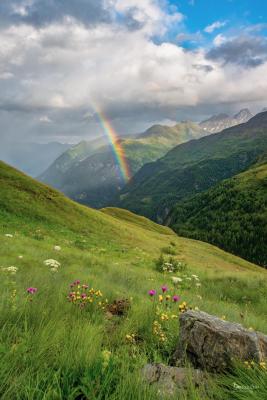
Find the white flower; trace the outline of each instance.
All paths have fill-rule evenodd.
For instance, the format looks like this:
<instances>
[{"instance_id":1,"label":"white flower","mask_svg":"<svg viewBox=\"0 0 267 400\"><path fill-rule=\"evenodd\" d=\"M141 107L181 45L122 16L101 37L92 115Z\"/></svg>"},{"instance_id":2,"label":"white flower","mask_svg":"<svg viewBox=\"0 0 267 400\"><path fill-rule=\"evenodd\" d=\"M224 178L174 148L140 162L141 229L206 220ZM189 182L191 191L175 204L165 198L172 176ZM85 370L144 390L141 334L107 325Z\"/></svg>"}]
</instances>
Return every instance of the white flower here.
<instances>
[{"instance_id":1,"label":"white flower","mask_svg":"<svg viewBox=\"0 0 267 400\"><path fill-rule=\"evenodd\" d=\"M18 258L21 259L23 258L23 255L19 255Z\"/></svg>"},{"instance_id":2,"label":"white flower","mask_svg":"<svg viewBox=\"0 0 267 400\"><path fill-rule=\"evenodd\" d=\"M192 279L190 277L186 277L187 280L191 281Z\"/></svg>"},{"instance_id":3,"label":"white flower","mask_svg":"<svg viewBox=\"0 0 267 400\"><path fill-rule=\"evenodd\" d=\"M58 272L58 269L54 267L53 266L50 270L51 272L56 273Z\"/></svg>"},{"instance_id":4,"label":"white flower","mask_svg":"<svg viewBox=\"0 0 267 400\"><path fill-rule=\"evenodd\" d=\"M11 274L11 275L15 275L17 273L18 269L18 268L14 266L10 266L10 267L3 268L2 266L2 269L3 271Z\"/></svg>"},{"instance_id":5,"label":"white flower","mask_svg":"<svg viewBox=\"0 0 267 400\"><path fill-rule=\"evenodd\" d=\"M199 279L197 275L193 274L191 275L194 279L198 280Z\"/></svg>"},{"instance_id":6,"label":"white flower","mask_svg":"<svg viewBox=\"0 0 267 400\"><path fill-rule=\"evenodd\" d=\"M50 267L53 268L58 268L61 264L57 261L53 259L48 259L44 261L44 263L45 265Z\"/></svg>"},{"instance_id":7,"label":"white flower","mask_svg":"<svg viewBox=\"0 0 267 400\"><path fill-rule=\"evenodd\" d=\"M182 282L182 278L176 277L172 277L172 280L174 284L178 284L178 283Z\"/></svg>"},{"instance_id":8,"label":"white flower","mask_svg":"<svg viewBox=\"0 0 267 400\"><path fill-rule=\"evenodd\" d=\"M61 249L61 247L57 245L55 246L54 247L55 252L56 251L60 251Z\"/></svg>"},{"instance_id":9,"label":"white flower","mask_svg":"<svg viewBox=\"0 0 267 400\"><path fill-rule=\"evenodd\" d=\"M13 235L11 234L5 234L6 237L13 238Z\"/></svg>"},{"instance_id":10,"label":"white flower","mask_svg":"<svg viewBox=\"0 0 267 400\"><path fill-rule=\"evenodd\" d=\"M202 284L198 282L197 284L196 282L196 287L200 287L201 285Z\"/></svg>"}]
</instances>

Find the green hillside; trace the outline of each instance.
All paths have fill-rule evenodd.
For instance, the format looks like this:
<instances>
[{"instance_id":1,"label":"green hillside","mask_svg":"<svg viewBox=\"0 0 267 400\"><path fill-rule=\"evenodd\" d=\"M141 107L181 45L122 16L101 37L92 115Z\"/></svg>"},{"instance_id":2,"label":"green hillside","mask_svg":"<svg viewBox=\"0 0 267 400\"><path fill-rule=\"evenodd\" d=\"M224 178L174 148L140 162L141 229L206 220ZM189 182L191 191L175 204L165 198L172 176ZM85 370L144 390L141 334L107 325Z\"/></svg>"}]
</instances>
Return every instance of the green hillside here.
<instances>
[{"instance_id":1,"label":"green hillside","mask_svg":"<svg viewBox=\"0 0 267 400\"><path fill-rule=\"evenodd\" d=\"M194 196L186 200L176 204L171 214L168 222L178 234L184 236L209 242L251 261L263 266L267 267L267 245L266 241L267 233L267 163L262 165L251 167L249 170L230 179L223 181L214 187L205 192Z\"/></svg>"},{"instance_id":2,"label":"green hillside","mask_svg":"<svg viewBox=\"0 0 267 400\"><path fill-rule=\"evenodd\" d=\"M96 208L100 208L111 204L125 183L120 171L118 163L110 146L104 146L93 149L89 142L86 147L82 146L83 151L78 152L78 158L76 155L78 145L54 162L46 172L40 176L40 180L53 186L69 196L73 199L79 202ZM131 174L135 174L144 164L155 160L167 153L170 149L178 144L194 138L199 138L207 133L198 126L191 122L179 123L172 127L159 125L154 125L142 134L134 138L127 138L119 140L124 151ZM71 153L75 152L75 158Z\"/></svg>"},{"instance_id":3,"label":"green hillside","mask_svg":"<svg viewBox=\"0 0 267 400\"><path fill-rule=\"evenodd\" d=\"M175 302L160 311L171 315L168 320L161 321L162 314L156 314L155 304L148 295L149 289L157 289L159 294L163 283L168 286L168 294L179 294L188 307L197 307L203 310L267 333L266 318L267 275L265 270L206 243L178 237L168 227L163 227L127 211L111 208L99 211L76 204L58 192L30 178L5 164L0 162L0 274L1 282L0 305L0 398L4 400L79 400L83 399L104 400L158 400L165 398L141 379L140 370L148 362L168 362L178 340L177 318L180 310ZM204 384L195 389L191 387L180 395L185 399L194 400L227 398L227 387L224 376L214 379L208 387ZM241 366L228 376L230 387L233 382L242 385L252 379L257 388L254 393L259 398L264 398L265 374L263 370L249 370ZM156 261L160 255L183 263L184 269L175 273L185 282L175 289L172 285L171 276L156 271ZM124 309L125 316L108 314L106 309L117 298L130 306ZM87 303L83 306L81 292L83 283L89 285ZM164 338L152 329L155 318L160 321ZM198 274L200 286L195 285L192 274ZM70 301L69 292L75 290L75 300ZM251 400L249 392L241 398ZM81 281L71 287L72 281ZM60 263L59 267L54 267L56 262Z\"/></svg>"},{"instance_id":4,"label":"green hillside","mask_svg":"<svg viewBox=\"0 0 267 400\"><path fill-rule=\"evenodd\" d=\"M219 133L211 135L179 145L170 151L162 158L141 168L129 183L121 192L119 206L152 218L163 223L171 209L177 202L208 189L224 179L229 178L245 170L254 163L260 155L267 150L267 112L256 115L246 123L225 130Z\"/></svg>"}]
</instances>

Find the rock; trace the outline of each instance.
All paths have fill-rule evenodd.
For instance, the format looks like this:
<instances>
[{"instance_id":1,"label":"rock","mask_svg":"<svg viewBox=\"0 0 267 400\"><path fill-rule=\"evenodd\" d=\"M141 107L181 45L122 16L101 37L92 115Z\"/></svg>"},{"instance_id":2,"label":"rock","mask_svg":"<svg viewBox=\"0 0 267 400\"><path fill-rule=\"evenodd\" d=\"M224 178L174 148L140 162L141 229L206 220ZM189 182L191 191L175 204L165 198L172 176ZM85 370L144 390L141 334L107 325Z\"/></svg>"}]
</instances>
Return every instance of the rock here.
<instances>
[{"instance_id":1,"label":"rock","mask_svg":"<svg viewBox=\"0 0 267 400\"><path fill-rule=\"evenodd\" d=\"M201 382L203 382L204 375L202 371L187 368L175 367L167 366L163 364L146 364L142 370L143 377L149 384L153 384L157 388L159 393L163 394L165 396L170 396L174 394L179 390L185 389L193 383L195 386L199 386Z\"/></svg>"},{"instance_id":2,"label":"rock","mask_svg":"<svg viewBox=\"0 0 267 400\"><path fill-rule=\"evenodd\" d=\"M264 361L267 357L267 336L261 333L245 329L242 325L229 322L203 312L190 310L180 315L180 340L176 351L174 355L174 365L183 365L185 360L189 360L195 367L215 372L220 372L231 367L233 360L239 360L244 361L249 360L253 360L258 363Z\"/></svg>"}]
</instances>

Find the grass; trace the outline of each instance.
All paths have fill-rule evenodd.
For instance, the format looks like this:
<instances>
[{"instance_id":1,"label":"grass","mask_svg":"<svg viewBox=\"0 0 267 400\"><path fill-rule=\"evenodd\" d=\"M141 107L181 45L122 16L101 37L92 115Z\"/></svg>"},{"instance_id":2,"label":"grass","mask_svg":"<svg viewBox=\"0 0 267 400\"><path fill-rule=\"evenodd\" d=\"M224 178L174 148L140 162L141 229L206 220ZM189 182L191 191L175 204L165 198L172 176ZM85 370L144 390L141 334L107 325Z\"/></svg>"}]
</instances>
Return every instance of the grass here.
<instances>
[{"instance_id":1,"label":"grass","mask_svg":"<svg viewBox=\"0 0 267 400\"><path fill-rule=\"evenodd\" d=\"M155 271L155 262L164 248L175 249L175 258L188 264L188 274L198 274L202 286L198 288L194 286L175 290L189 305L267 333L266 309L267 279L266 271L237 257L228 254L209 244L177 237L170 229L164 228L124 210L106 209L102 212L89 209L76 204L57 192L29 178L4 164L0 164L0 267L16 266L19 270L14 276L1 272L0 317L0 398L4 400L60 400L101 399L122 400L147 400L161 398L153 387L142 382L140 370L148 362L168 362L178 340L179 330L177 319L171 320L166 326L167 342L161 343L152 331L152 325L155 318L155 308L148 295L148 289L158 289L164 284L171 287L171 277ZM208 388L201 387L196 390L193 386L174 399L249 399L263 398L266 388L266 374L262 371L246 370L241 366L234 369L233 374L212 379ZM94 308L81 310L67 300L69 285L75 278L101 291L109 303L116 299L131 298L131 307L127 316L108 319L103 311ZM58 273L53 275L43 261L49 258L57 259L61 264ZM29 302L26 287L38 287L37 292ZM252 390L231 389L235 385L250 385ZM131 334L135 335L134 342L129 342L125 337ZM54 245L61 246L60 252L54 249ZM104 356L106 351L109 356L106 363ZM172 312L177 315L179 311L175 307ZM17 292L13 298L14 288Z\"/></svg>"}]
</instances>

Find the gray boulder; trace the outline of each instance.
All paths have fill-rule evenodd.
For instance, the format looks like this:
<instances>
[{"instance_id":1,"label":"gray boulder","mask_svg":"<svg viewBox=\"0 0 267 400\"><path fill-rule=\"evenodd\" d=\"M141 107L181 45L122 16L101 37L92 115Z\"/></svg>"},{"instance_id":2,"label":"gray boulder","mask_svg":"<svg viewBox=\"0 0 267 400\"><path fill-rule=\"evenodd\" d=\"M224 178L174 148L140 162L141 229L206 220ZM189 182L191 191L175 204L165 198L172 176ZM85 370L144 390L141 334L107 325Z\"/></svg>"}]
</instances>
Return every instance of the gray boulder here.
<instances>
[{"instance_id":1,"label":"gray boulder","mask_svg":"<svg viewBox=\"0 0 267 400\"><path fill-rule=\"evenodd\" d=\"M190 385L194 384L195 386L199 386L203 381L204 375L202 371L193 369L186 368L182 368L167 366L163 364L146 364L142 370L142 375L146 382L153 385L157 389L159 394L166 396L170 396L174 395L177 391L185 389Z\"/></svg>"},{"instance_id":2,"label":"gray boulder","mask_svg":"<svg viewBox=\"0 0 267 400\"><path fill-rule=\"evenodd\" d=\"M264 361L267 357L267 336L261 333L245 329L242 325L229 322L203 312L190 310L180 315L180 337L177 349L174 355L174 365L183 365L187 359L197 368L199 368L214 372L220 372L231 367L233 360L242 360L240 361L252 360L259 362Z\"/></svg>"}]
</instances>

